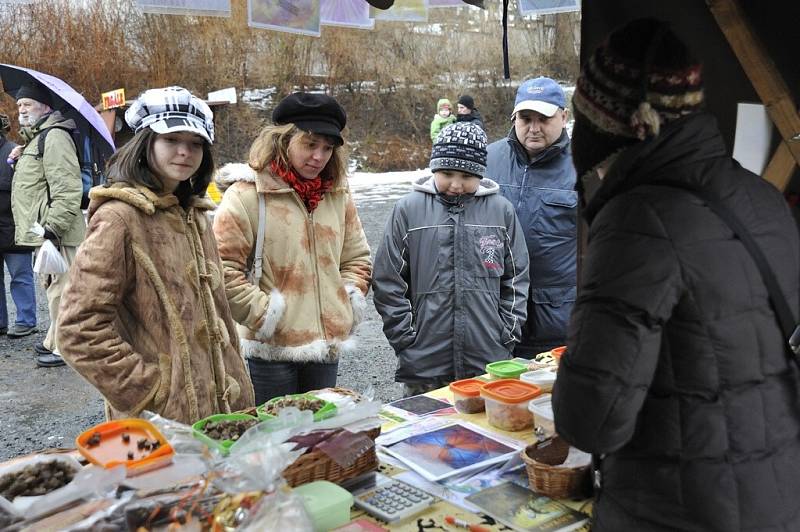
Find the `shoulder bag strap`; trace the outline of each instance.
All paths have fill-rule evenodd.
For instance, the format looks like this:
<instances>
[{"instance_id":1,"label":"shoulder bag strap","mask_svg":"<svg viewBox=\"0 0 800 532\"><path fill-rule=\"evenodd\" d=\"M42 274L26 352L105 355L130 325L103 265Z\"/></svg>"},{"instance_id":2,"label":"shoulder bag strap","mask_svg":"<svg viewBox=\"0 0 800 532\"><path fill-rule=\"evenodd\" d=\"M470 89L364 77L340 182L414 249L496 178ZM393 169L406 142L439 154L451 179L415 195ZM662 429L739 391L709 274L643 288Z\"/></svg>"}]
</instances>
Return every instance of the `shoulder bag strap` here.
<instances>
[{"instance_id":1,"label":"shoulder bag strap","mask_svg":"<svg viewBox=\"0 0 800 532\"><path fill-rule=\"evenodd\" d=\"M252 265L248 277L254 285L259 286L259 281L262 274L263 252L263 243L265 234L266 218L266 203L264 194L257 192L258 204L258 226L256 236L255 248Z\"/></svg>"},{"instance_id":2,"label":"shoulder bag strap","mask_svg":"<svg viewBox=\"0 0 800 532\"><path fill-rule=\"evenodd\" d=\"M788 341L788 346L795 355L800 355L800 328L794 318L790 306L781 290L776 277L763 252L748 230L735 214L721 202L721 200L708 190L685 183L660 183L660 185L683 189L692 193L706 202L711 210L721 218L733 231L735 236L739 239L755 261L768 290L769 296L784 336ZM800 361L796 356L795 361L800 365Z\"/></svg>"}]
</instances>

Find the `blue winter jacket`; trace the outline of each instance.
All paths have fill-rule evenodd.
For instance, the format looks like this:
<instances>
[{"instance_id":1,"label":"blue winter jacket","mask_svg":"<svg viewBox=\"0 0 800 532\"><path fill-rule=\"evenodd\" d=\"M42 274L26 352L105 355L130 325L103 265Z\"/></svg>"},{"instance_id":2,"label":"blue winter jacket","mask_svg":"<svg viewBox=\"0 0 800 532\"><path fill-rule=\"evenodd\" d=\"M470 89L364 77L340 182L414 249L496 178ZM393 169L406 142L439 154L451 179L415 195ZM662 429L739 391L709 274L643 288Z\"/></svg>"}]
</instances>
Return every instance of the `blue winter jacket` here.
<instances>
[{"instance_id":1,"label":"blue winter jacket","mask_svg":"<svg viewBox=\"0 0 800 532\"><path fill-rule=\"evenodd\" d=\"M507 137L488 145L487 176L499 184L501 194L511 202L515 209L526 240L530 262L530 291L528 301L528 320L523 329L521 341L516 350L517 354L523 356L537 353L565 343L567 325L576 296L577 222L577 193L575 189L576 175L571 159L570 140L565 130L557 141L529 161L526 152L517 139L513 127Z\"/></svg>"}]
</instances>

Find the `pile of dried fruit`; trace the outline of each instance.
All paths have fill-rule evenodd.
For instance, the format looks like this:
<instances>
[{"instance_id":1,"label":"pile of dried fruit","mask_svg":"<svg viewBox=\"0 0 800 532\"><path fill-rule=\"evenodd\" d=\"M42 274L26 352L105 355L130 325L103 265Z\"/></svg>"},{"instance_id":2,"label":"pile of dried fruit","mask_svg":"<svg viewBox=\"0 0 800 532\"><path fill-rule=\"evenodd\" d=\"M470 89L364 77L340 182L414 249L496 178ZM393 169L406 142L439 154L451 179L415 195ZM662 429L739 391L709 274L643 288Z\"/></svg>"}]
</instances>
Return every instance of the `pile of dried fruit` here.
<instances>
[{"instance_id":1,"label":"pile of dried fruit","mask_svg":"<svg viewBox=\"0 0 800 532\"><path fill-rule=\"evenodd\" d=\"M300 410L309 410L314 413L316 412L325 406L325 401L318 399L314 399L306 397L284 397L272 402L267 403L264 407L264 412L271 415L277 415L281 409L289 407L294 407Z\"/></svg>"},{"instance_id":2,"label":"pile of dried fruit","mask_svg":"<svg viewBox=\"0 0 800 532\"><path fill-rule=\"evenodd\" d=\"M203 433L213 439L222 441L226 440L230 440L234 441L238 440L245 431L257 423L257 420L244 419L240 420L221 420L216 422L212 421L207 422L203 428Z\"/></svg>"},{"instance_id":3,"label":"pile of dried fruit","mask_svg":"<svg viewBox=\"0 0 800 532\"><path fill-rule=\"evenodd\" d=\"M46 494L71 482L77 472L74 467L60 460L54 460L46 462L41 462L27 466L22 469L0 477L0 494L10 501L19 496L37 496Z\"/></svg>"}]
</instances>

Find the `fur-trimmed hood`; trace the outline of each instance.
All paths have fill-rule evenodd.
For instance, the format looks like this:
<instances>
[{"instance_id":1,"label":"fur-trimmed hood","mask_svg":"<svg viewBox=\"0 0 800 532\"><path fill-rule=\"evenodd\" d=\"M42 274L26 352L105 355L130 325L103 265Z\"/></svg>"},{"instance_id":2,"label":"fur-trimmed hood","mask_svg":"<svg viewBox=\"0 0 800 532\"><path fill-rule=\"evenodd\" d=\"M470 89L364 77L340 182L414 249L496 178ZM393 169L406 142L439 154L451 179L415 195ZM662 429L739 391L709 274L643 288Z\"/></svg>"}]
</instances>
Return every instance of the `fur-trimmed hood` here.
<instances>
[{"instance_id":1,"label":"fur-trimmed hood","mask_svg":"<svg viewBox=\"0 0 800 532\"><path fill-rule=\"evenodd\" d=\"M90 202L88 213L90 219L100 205L110 200L118 200L135 207L148 215L152 215L158 210L168 209L178 204L178 198L172 194L158 194L142 185L134 185L124 182L114 183L114 184L95 187L91 189L89 193ZM206 211L214 210L216 206L211 199L192 196L190 206L199 210Z\"/></svg>"}]
</instances>

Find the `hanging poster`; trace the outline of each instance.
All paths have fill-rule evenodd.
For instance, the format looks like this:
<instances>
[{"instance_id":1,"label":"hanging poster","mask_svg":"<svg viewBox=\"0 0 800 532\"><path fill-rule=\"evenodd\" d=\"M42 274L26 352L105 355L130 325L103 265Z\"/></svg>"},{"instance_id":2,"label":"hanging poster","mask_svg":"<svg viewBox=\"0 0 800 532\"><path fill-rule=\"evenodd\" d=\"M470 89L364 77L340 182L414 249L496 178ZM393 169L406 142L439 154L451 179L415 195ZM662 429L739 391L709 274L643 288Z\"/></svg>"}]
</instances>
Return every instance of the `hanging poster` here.
<instances>
[{"instance_id":1,"label":"hanging poster","mask_svg":"<svg viewBox=\"0 0 800 532\"><path fill-rule=\"evenodd\" d=\"M148 13L161 14L191 15L198 16L213 16L230 17L231 11L230 0L136 0L136 4L142 12Z\"/></svg>"},{"instance_id":2,"label":"hanging poster","mask_svg":"<svg viewBox=\"0 0 800 532\"><path fill-rule=\"evenodd\" d=\"M519 0L519 10L521 15L539 15L559 13L565 12L580 11L580 0Z\"/></svg>"},{"instance_id":3,"label":"hanging poster","mask_svg":"<svg viewBox=\"0 0 800 532\"><path fill-rule=\"evenodd\" d=\"M429 4L428 8L451 7L463 7L467 5L461 0L428 0Z\"/></svg>"},{"instance_id":4,"label":"hanging poster","mask_svg":"<svg viewBox=\"0 0 800 532\"><path fill-rule=\"evenodd\" d=\"M395 0L393 6L387 10L381 10L374 7L370 8L370 16L376 20L383 21L427 22L427 12L429 3L428 0Z\"/></svg>"},{"instance_id":5,"label":"hanging poster","mask_svg":"<svg viewBox=\"0 0 800 532\"><path fill-rule=\"evenodd\" d=\"M320 36L320 0L248 0L248 25L253 27L313 36Z\"/></svg>"},{"instance_id":6,"label":"hanging poster","mask_svg":"<svg viewBox=\"0 0 800 532\"><path fill-rule=\"evenodd\" d=\"M370 18L369 5L365 0L320 0L320 24L324 25L368 29L374 28L374 20Z\"/></svg>"}]
</instances>

